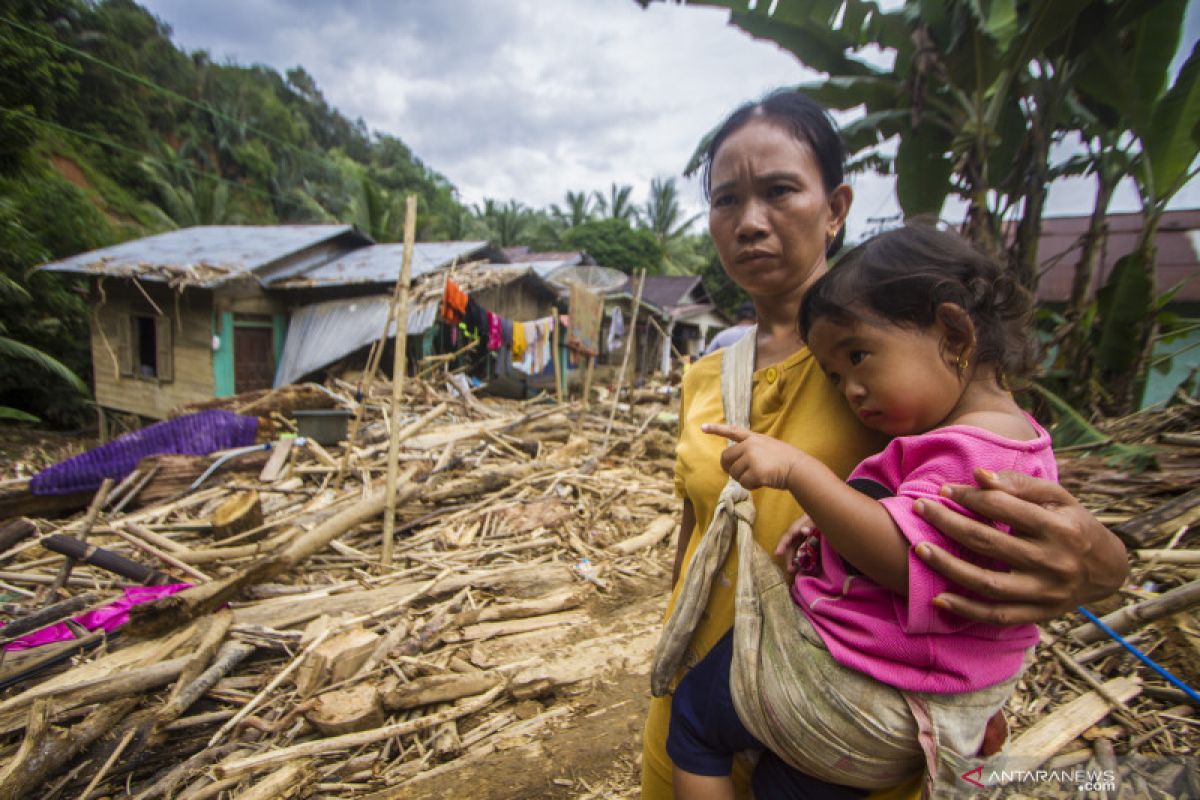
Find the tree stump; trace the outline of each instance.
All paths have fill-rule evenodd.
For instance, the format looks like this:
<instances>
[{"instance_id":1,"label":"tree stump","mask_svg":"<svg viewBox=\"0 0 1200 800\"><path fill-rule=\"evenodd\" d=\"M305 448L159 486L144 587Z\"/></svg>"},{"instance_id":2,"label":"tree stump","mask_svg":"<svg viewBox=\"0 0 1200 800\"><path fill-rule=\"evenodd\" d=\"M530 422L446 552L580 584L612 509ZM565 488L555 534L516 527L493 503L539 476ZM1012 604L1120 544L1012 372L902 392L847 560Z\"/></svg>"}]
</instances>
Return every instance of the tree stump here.
<instances>
[{"instance_id":1,"label":"tree stump","mask_svg":"<svg viewBox=\"0 0 1200 800\"><path fill-rule=\"evenodd\" d=\"M256 491L238 492L216 509L211 520L213 537L219 540L228 538L263 525L263 516L260 498Z\"/></svg>"}]
</instances>

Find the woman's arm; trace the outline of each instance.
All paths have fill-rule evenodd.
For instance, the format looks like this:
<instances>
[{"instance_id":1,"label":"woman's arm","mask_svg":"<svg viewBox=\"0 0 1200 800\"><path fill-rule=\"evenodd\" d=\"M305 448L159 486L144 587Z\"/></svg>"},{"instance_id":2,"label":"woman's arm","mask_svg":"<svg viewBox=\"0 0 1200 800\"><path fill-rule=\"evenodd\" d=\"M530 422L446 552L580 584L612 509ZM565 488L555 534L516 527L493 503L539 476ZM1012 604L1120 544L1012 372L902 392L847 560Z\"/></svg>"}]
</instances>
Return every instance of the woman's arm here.
<instances>
[{"instance_id":1,"label":"woman's arm","mask_svg":"<svg viewBox=\"0 0 1200 800\"><path fill-rule=\"evenodd\" d=\"M690 500L684 500L682 509L680 529L672 574L672 588L678 583L687 549L695 527L695 514L693 506Z\"/></svg>"},{"instance_id":2,"label":"woman's arm","mask_svg":"<svg viewBox=\"0 0 1200 800\"><path fill-rule=\"evenodd\" d=\"M939 595L934 603L970 619L1002 625L1047 621L1086 602L1102 599L1119 589L1130 571L1124 545L1060 485L1018 473L976 470L977 487L950 485L943 488L943 494L985 518L1010 525L1011 535L961 515L940 503L919 502L915 510L948 537L977 554L1008 563L1010 572L996 572L958 558L927 542L916 548L918 557L948 579L995 602L974 600L950 593Z\"/></svg>"}]
</instances>

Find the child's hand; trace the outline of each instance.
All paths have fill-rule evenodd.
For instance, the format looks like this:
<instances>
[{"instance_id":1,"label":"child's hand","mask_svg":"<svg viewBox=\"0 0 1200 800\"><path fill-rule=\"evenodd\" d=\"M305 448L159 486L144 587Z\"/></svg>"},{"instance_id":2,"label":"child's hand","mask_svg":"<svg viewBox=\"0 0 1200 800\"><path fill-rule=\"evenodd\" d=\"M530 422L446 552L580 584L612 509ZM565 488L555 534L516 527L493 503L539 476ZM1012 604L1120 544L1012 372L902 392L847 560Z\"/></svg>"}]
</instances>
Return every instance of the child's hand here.
<instances>
[{"instance_id":1,"label":"child's hand","mask_svg":"<svg viewBox=\"0 0 1200 800\"><path fill-rule=\"evenodd\" d=\"M734 443L723 451L720 460L722 469L748 490L766 487L778 489L788 489L787 481L792 468L798 459L803 458L801 451L779 440L736 426L720 424L705 424L700 427L703 432L724 437Z\"/></svg>"},{"instance_id":2,"label":"child's hand","mask_svg":"<svg viewBox=\"0 0 1200 800\"><path fill-rule=\"evenodd\" d=\"M791 524L780 540L774 552L775 557L783 559L789 576L794 577L800 569L796 559L798 550L807 537L814 533L815 527L810 517L806 513Z\"/></svg>"}]
</instances>

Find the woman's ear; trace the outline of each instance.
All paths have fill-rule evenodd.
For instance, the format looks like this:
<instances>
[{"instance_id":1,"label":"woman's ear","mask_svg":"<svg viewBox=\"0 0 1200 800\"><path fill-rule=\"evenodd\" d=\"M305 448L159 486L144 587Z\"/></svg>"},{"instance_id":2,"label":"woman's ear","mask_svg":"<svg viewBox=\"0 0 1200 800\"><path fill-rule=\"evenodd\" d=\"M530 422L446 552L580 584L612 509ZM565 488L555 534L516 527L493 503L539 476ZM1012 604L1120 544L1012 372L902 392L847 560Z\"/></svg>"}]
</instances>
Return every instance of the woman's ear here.
<instances>
[{"instance_id":1,"label":"woman's ear","mask_svg":"<svg viewBox=\"0 0 1200 800\"><path fill-rule=\"evenodd\" d=\"M960 373L965 371L967 363L975 349L976 341L974 325L967 311L956 303L944 302L936 308L936 318L942 331L943 339L943 350L948 360L958 365Z\"/></svg>"},{"instance_id":2,"label":"woman's ear","mask_svg":"<svg viewBox=\"0 0 1200 800\"><path fill-rule=\"evenodd\" d=\"M833 241L845 224L853 199L853 191L849 185L840 183L828 196L830 216L826 233L827 243Z\"/></svg>"}]
</instances>

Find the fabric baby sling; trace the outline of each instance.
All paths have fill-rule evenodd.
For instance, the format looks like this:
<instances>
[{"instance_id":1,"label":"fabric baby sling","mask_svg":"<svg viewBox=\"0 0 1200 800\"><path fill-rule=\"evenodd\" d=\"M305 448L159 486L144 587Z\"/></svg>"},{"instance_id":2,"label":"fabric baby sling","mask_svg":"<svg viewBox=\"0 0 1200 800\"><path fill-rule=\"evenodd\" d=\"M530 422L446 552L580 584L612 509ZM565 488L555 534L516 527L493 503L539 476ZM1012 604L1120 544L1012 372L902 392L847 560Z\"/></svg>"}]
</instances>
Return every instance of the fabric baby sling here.
<instances>
[{"instance_id":1,"label":"fabric baby sling","mask_svg":"<svg viewBox=\"0 0 1200 800\"><path fill-rule=\"evenodd\" d=\"M789 579L752 537L756 511L750 493L730 477L722 491L712 521L695 548L672 613L664 627L651 668L651 690L656 697L666 695L685 660L692 636L708 603L712 584L736 538L738 554L731 689L734 705L743 724L763 744L793 766L823 780L878 789L896 786L925 765L924 795L928 797L952 797L978 790L978 786L963 782L962 774L987 762L959 754L978 752L983 738L981 722L1002 708L1019 676L993 687L959 696L903 692L836 663L791 597ZM756 325L723 353L721 384L725 418L728 423L748 429L756 342ZM857 725L843 720L860 717Z\"/></svg>"}]
</instances>

